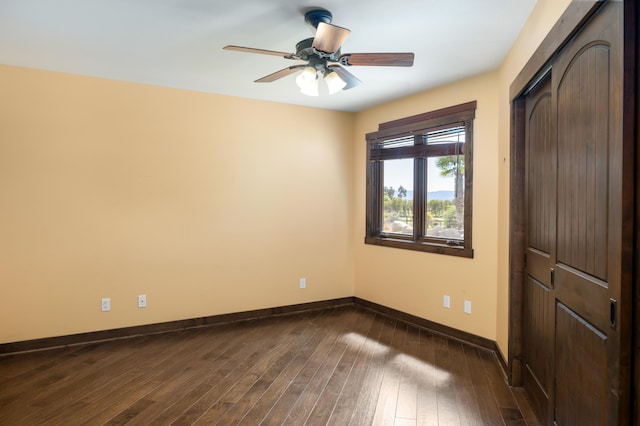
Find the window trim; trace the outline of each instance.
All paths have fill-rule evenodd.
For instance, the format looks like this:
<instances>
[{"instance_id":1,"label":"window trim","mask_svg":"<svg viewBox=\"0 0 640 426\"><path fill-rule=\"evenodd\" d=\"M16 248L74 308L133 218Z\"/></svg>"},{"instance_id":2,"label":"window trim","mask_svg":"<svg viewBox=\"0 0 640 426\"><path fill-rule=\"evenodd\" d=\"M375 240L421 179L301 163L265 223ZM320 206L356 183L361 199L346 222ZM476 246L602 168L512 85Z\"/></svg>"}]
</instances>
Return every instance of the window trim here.
<instances>
[{"instance_id":1,"label":"window trim","mask_svg":"<svg viewBox=\"0 0 640 426\"><path fill-rule=\"evenodd\" d=\"M365 244L376 245L464 257L473 258L472 238L473 160L473 124L477 102L473 101L401 119L379 124L378 131L366 134L367 147L366 168L366 225ZM461 144L465 159L464 232L464 240L461 246L451 246L442 240L429 238L423 235L426 211L425 207L426 203L426 158L439 155L433 152L443 151L442 155L449 154L445 146L431 145L417 145L392 148L372 148L377 144L385 140L410 136L416 137L439 128L447 128L457 126L465 126L465 142ZM382 161L401 158L414 158L414 224L419 223L419 226L414 226L414 235L392 234L381 232L384 196L383 191Z\"/></svg>"}]
</instances>

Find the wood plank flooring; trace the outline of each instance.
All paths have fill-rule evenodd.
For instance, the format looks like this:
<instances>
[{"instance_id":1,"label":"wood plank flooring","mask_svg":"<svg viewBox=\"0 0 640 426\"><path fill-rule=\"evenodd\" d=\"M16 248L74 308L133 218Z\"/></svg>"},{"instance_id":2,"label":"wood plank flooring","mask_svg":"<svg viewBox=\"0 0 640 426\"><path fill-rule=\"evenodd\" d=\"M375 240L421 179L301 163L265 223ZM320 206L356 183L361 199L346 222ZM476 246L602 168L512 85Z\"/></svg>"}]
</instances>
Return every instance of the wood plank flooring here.
<instances>
[{"instance_id":1,"label":"wood plank flooring","mask_svg":"<svg viewBox=\"0 0 640 426\"><path fill-rule=\"evenodd\" d=\"M424 329L418 329L358 307L343 307L292 315L76 346L0 357L0 425L102 425L214 425L464 425L539 425L523 392L507 386L494 353Z\"/></svg>"}]
</instances>

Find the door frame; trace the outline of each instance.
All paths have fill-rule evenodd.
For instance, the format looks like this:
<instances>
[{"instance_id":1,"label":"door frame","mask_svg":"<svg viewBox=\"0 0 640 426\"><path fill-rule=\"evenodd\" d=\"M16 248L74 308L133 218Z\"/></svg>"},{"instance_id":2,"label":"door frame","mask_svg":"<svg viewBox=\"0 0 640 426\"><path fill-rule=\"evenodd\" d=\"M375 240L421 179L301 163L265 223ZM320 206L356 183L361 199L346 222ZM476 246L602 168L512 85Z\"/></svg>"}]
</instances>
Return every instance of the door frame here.
<instances>
[{"instance_id":1,"label":"door frame","mask_svg":"<svg viewBox=\"0 0 640 426\"><path fill-rule=\"evenodd\" d=\"M573 0L510 86L509 98L511 102L510 133L509 269L508 379L511 386L522 386L523 362L523 292L525 280L525 252L526 248L525 199L525 96L548 73L550 65L556 55L605 2L590 0ZM623 296L633 303L623 303L620 312L621 341L629 343L620 348L620 419L624 425L633 420L640 424L636 399L640 385L640 335L640 315L633 307L640 298L640 275L635 269L640 267L640 196L635 195L636 188L640 189L640 167L636 168L634 164L640 164L640 149L636 149L633 155L625 159L626 174L623 178L630 182L624 198L624 208L633 211L634 223L625 223L623 231L629 235L633 234L632 243L623 248L630 254L625 270ZM636 31L636 24L640 23L640 9L634 0L624 0L624 50L623 143L636 147L640 146L640 134L635 123L640 127L640 109L638 105L640 82L638 67L640 40L640 32Z\"/></svg>"}]
</instances>

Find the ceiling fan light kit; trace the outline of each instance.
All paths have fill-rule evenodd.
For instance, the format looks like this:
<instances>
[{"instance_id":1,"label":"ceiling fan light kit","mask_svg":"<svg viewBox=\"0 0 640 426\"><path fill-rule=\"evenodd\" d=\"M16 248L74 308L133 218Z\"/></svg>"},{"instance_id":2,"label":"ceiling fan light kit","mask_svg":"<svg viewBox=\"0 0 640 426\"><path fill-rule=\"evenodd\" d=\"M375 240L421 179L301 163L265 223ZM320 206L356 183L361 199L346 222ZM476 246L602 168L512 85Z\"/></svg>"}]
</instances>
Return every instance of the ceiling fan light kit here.
<instances>
[{"instance_id":1,"label":"ceiling fan light kit","mask_svg":"<svg viewBox=\"0 0 640 426\"><path fill-rule=\"evenodd\" d=\"M391 66L412 67L414 58L414 53L355 53L341 54L340 48L350 33L350 30L331 24L332 14L326 9L314 9L305 13L305 21L315 29L315 37L306 39L296 44L296 53L290 53L232 45L224 46L226 50L277 56L292 60L306 61L306 64L300 64L288 67L254 81L260 83L266 83L274 81L294 73L300 72L296 79L297 84L303 94L311 96L318 96L318 78L324 79L330 95L342 90L347 90L361 84L360 80L344 68L352 66Z\"/></svg>"}]
</instances>

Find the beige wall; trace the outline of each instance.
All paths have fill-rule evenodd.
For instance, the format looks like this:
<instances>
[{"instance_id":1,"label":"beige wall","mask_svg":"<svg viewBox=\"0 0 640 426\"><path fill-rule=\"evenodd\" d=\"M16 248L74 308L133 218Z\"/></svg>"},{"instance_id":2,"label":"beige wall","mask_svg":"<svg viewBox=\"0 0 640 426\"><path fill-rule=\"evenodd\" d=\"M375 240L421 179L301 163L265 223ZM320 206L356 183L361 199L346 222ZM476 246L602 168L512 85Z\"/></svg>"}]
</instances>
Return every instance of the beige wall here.
<instances>
[{"instance_id":1,"label":"beige wall","mask_svg":"<svg viewBox=\"0 0 640 426\"><path fill-rule=\"evenodd\" d=\"M349 296L353 295L353 250L349 232L352 215L353 114L349 114L40 71L0 66L0 286L0 343L226 313ZM101 297L111 297L111 313L100 312ZM137 309L137 294L147 294L148 308ZM307 289L298 289L298 278L307 278Z\"/></svg>"},{"instance_id":2,"label":"beige wall","mask_svg":"<svg viewBox=\"0 0 640 426\"><path fill-rule=\"evenodd\" d=\"M356 260L356 296L452 327L495 340L496 308L497 218L496 213L498 180L497 165L498 74L493 72L374 108L357 114L356 119L356 137L354 141L356 178L355 182L356 218L354 222L354 233ZM368 245L364 245L365 225L365 166L366 152L365 133L376 131L379 123L459 104L474 100L478 101L474 125L473 236L474 255L472 259ZM472 301L472 314L463 314L464 299ZM451 296L451 310L443 307L444 294Z\"/></svg>"},{"instance_id":3,"label":"beige wall","mask_svg":"<svg viewBox=\"0 0 640 426\"><path fill-rule=\"evenodd\" d=\"M531 15L502 65L497 71L442 87L362 112L356 115L355 160L355 195L356 203L353 233L356 257L356 295L360 297L446 325L495 340L504 354L508 352L508 279L510 102L509 97L509 86L569 4L571 0L538 0ZM378 123L458 104L472 100L478 101L474 132L474 196L473 234L474 260L374 246L364 245L365 134L377 130ZM472 315L463 314L464 299L472 301ZM451 309L442 308L444 294L451 295Z\"/></svg>"},{"instance_id":4,"label":"beige wall","mask_svg":"<svg viewBox=\"0 0 640 426\"><path fill-rule=\"evenodd\" d=\"M353 295L497 341L502 352L507 354L508 292L509 85L569 3L569 0L540 0L501 69L354 114L343 113L4 66L0 72L0 343L242 311ZM365 134L376 130L379 123L477 99L474 141L474 260L374 246L364 245ZM112 311L100 313L100 298L111 297ZM148 308L136 308L136 295L147 294ZM462 313L464 299L473 301L472 315ZM452 307L448 311L442 307L442 295L451 295ZM307 290L298 289L298 278L307 277Z\"/></svg>"}]
</instances>

